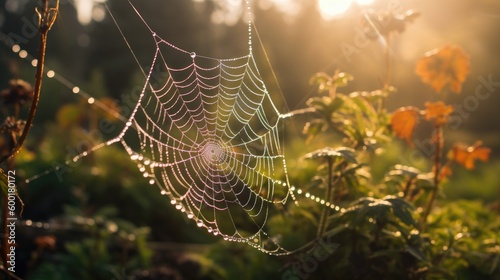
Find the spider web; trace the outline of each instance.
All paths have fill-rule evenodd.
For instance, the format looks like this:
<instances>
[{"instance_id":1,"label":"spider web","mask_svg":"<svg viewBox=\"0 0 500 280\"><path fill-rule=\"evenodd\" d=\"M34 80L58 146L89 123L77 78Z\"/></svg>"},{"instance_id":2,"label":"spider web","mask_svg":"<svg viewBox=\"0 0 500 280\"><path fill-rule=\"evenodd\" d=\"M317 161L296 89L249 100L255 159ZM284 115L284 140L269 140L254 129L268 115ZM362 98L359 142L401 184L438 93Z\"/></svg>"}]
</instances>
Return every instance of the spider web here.
<instances>
[{"instance_id":1,"label":"spider web","mask_svg":"<svg viewBox=\"0 0 500 280\"><path fill-rule=\"evenodd\" d=\"M168 196L172 204L200 227L215 235L230 241L245 242L262 251L272 254L284 254L288 253L265 231L271 204L285 204L291 193L287 175L285 157L281 143L279 126L282 115L274 104L259 72L251 47L251 25L249 21L249 53L241 58L219 59L198 55L175 46L159 37L147 24L142 16L131 4L137 14L149 29L156 46L154 57L136 106L120 134L105 144L121 143L150 185L158 185L162 194ZM74 161L88 154L84 153Z\"/></svg>"}]
</instances>

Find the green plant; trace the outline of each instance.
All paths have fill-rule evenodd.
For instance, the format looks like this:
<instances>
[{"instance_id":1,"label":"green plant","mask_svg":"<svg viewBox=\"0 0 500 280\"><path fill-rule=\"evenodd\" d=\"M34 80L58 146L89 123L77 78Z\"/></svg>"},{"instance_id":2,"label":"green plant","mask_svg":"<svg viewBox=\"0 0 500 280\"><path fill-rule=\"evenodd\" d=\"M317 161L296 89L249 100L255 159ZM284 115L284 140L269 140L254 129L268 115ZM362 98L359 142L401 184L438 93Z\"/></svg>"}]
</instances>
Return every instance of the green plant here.
<instances>
[{"instance_id":1,"label":"green plant","mask_svg":"<svg viewBox=\"0 0 500 280\"><path fill-rule=\"evenodd\" d=\"M476 160L488 161L491 150L478 141L472 146L460 143L448 143L446 129L454 108L441 101L427 102L423 110L413 106L400 108L391 113L385 106L385 99L398 92L391 85L390 60L386 59L388 72L383 89L345 93L341 91L354 77L347 73L337 71L332 75L323 72L315 74L309 82L318 88L319 96L308 99L307 108L291 112L291 116L308 115L303 131L308 148L316 150L304 155L295 164L301 168L297 175L291 173L290 182L297 182L293 189L299 196L300 207L290 206L285 214L273 214L268 224L269 228L282 231L281 242L286 249L306 243L297 253L281 259L284 264L282 272L283 279L328 278L345 279L497 279L500 275L500 257L498 236L500 221L497 214L475 201L438 199L444 183L448 183L455 162L469 170L474 169ZM446 46L427 53L417 64L417 74L444 99L443 90L459 93L469 71L469 58L458 46ZM388 156L396 149L406 150L396 138L405 139L411 149L415 149L412 142L413 132L422 119L430 123L433 128L428 142L432 144L432 152L423 155L427 162L414 162L414 167ZM315 246L319 246L325 239L339 246L325 258L312 258ZM393 162L382 177L373 172L388 162ZM405 22L401 20L402 28L394 27L381 35L388 38L390 33L403 31ZM416 17L408 12L410 21ZM227 257L219 262L229 261Z\"/></svg>"}]
</instances>

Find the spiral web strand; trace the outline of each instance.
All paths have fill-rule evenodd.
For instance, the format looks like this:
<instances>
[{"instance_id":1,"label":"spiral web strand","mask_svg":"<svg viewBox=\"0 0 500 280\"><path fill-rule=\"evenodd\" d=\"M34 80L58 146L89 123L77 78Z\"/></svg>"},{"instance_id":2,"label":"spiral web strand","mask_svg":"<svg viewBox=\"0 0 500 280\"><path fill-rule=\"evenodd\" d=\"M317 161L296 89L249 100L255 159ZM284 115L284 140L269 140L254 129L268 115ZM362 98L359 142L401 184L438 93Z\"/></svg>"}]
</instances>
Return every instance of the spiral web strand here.
<instances>
[{"instance_id":1,"label":"spiral web strand","mask_svg":"<svg viewBox=\"0 0 500 280\"><path fill-rule=\"evenodd\" d=\"M91 152L115 143L120 143L151 185L157 185L173 206L209 232L226 240L247 243L264 252L277 255L289 253L265 232L265 226L269 216L270 207L274 204L285 204L291 194L279 128L280 120L285 116L278 111L271 98L257 67L252 51L252 25L249 19L248 29L249 47L247 56L228 59L216 59L183 50L162 39L150 28L156 47L151 67L145 75L146 80L136 105L124 128L117 137L73 158L75 162L86 156ZM149 28L143 17L131 4L137 14ZM247 8L250 13L249 2Z\"/></svg>"}]
</instances>

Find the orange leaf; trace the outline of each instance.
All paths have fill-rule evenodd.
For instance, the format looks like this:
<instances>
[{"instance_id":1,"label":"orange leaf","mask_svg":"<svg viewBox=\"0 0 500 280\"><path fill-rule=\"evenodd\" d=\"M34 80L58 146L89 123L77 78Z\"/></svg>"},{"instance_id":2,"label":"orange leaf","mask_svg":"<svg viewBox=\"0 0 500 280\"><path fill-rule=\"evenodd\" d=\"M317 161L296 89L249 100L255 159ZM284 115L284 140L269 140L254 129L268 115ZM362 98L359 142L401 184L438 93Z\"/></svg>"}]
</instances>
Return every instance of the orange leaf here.
<instances>
[{"instance_id":1,"label":"orange leaf","mask_svg":"<svg viewBox=\"0 0 500 280\"><path fill-rule=\"evenodd\" d=\"M425 119L431 121L429 120L434 120L435 125L442 125L447 123L447 118L453 111L453 107L450 105L446 105L444 102L440 101L438 102L426 102L425 105L427 109L426 111L425 109Z\"/></svg>"},{"instance_id":2,"label":"orange leaf","mask_svg":"<svg viewBox=\"0 0 500 280\"><path fill-rule=\"evenodd\" d=\"M461 47L449 45L441 48L433 50L425 54L425 56L418 61L416 67L416 72L421 78L423 82L429 85L437 92L441 92L444 87L448 86L451 91L455 93L460 93L462 85L469 73L470 68L469 57Z\"/></svg>"},{"instance_id":3,"label":"orange leaf","mask_svg":"<svg viewBox=\"0 0 500 280\"><path fill-rule=\"evenodd\" d=\"M478 159L484 162L488 161L491 151L488 147L483 147L481 142L479 141L472 146L467 147L466 145L462 144L455 144L452 150L451 156L453 160L462 165L467 169L472 170L475 166L475 160Z\"/></svg>"},{"instance_id":4,"label":"orange leaf","mask_svg":"<svg viewBox=\"0 0 500 280\"><path fill-rule=\"evenodd\" d=\"M391 118L391 125L393 130L398 137L402 139L405 138L408 143L412 145L411 137L415 127L419 120L419 109L414 107L403 107L394 112Z\"/></svg>"},{"instance_id":5,"label":"orange leaf","mask_svg":"<svg viewBox=\"0 0 500 280\"><path fill-rule=\"evenodd\" d=\"M452 175L452 171L450 167L447 165L446 165L442 167L439 173L439 178L443 180L443 179L447 178Z\"/></svg>"},{"instance_id":6,"label":"orange leaf","mask_svg":"<svg viewBox=\"0 0 500 280\"><path fill-rule=\"evenodd\" d=\"M39 249L45 249L45 248L49 249L54 250L56 245L56 237L53 235L48 235L44 236L39 236L35 238L35 243Z\"/></svg>"}]
</instances>

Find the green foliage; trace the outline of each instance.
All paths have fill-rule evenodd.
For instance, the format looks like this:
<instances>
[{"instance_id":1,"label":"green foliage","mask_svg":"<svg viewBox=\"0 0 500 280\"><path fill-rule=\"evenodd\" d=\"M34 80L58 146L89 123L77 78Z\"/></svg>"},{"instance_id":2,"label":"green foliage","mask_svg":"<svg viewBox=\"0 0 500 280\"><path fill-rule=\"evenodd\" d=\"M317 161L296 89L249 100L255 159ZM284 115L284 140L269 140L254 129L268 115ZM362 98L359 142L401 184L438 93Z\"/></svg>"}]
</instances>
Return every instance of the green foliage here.
<instances>
[{"instance_id":1,"label":"green foliage","mask_svg":"<svg viewBox=\"0 0 500 280\"><path fill-rule=\"evenodd\" d=\"M35 269L27 275L27 279L113 279L114 273L121 272L123 267L130 273L150 267L151 263L152 252L146 243L150 229L137 227L131 223L116 217L117 212L115 208L104 208L95 213L93 219L83 216L80 209L67 206L66 214L58 219L58 224L72 232L58 232L55 237L64 241L64 250L56 253L49 258L38 260L36 256L31 262L39 262Z\"/></svg>"},{"instance_id":2,"label":"green foliage","mask_svg":"<svg viewBox=\"0 0 500 280\"><path fill-rule=\"evenodd\" d=\"M460 200L443 200L442 186L436 178L442 175L435 170L426 171L436 161L436 157L421 158L411 166L401 160L406 153L399 145L390 128L391 115L384 107L385 99L396 91L392 87L366 92L341 93L336 90L352 80L352 76L337 71L333 76L322 73L315 74L310 81L318 87L320 96L309 98L307 112L312 112L312 118L308 119L303 131L308 143L327 143L325 147L310 146L318 149L302 155L295 168L303 172L290 172L290 182L297 182L296 192L299 196L300 207L289 206L284 214L274 214L267 223L270 231L280 231L279 242L286 248L297 248L305 244L294 256L281 258L283 279L397 279L498 279L500 273L499 216L480 202ZM269 263L261 266L259 253L245 253L253 256L235 260L225 252L239 252L239 245L223 244L224 252L215 250L216 254L210 256L215 262L221 264L229 262L235 264L221 275L227 279L237 277L237 271L258 271L269 277L276 277L272 270L268 271ZM322 259L314 257L321 240L338 245L334 252ZM449 190L457 182L451 178L444 182ZM427 201L436 194L437 200L433 208ZM250 274L249 279L261 278L260 274ZM445 116L439 115L439 124L445 123ZM430 210L428 217L424 215L424 207ZM374 175L374 170L378 170L382 175ZM304 114L303 109L296 114Z\"/></svg>"},{"instance_id":3,"label":"green foliage","mask_svg":"<svg viewBox=\"0 0 500 280\"><path fill-rule=\"evenodd\" d=\"M307 101L307 105L317 113L317 117L305 124L304 133L310 136L307 140L312 140L316 136L329 130L334 130L339 133L344 137L344 142L351 143L355 149L365 147L374 150L382 143L388 142L389 138L385 135L388 122L388 114L381 108L382 100L395 90L390 88L368 92L355 92L348 94L338 93L336 88L346 86L348 81L354 79L351 75L341 72L337 72L332 78L323 73L317 74L311 79L311 83L316 84L321 92L328 92L328 96L313 97Z\"/></svg>"}]
</instances>

